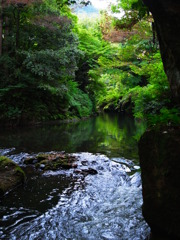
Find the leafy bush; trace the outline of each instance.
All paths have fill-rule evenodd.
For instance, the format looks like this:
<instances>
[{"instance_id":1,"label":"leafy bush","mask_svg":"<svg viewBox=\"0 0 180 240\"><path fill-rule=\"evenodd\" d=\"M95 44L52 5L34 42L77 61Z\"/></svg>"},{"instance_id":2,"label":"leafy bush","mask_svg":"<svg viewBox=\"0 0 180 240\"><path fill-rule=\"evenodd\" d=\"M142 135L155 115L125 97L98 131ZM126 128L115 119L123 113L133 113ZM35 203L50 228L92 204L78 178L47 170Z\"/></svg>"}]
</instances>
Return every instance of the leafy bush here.
<instances>
[{"instance_id":1,"label":"leafy bush","mask_svg":"<svg viewBox=\"0 0 180 240\"><path fill-rule=\"evenodd\" d=\"M133 35L123 43L117 44L111 44L108 51L105 55L102 51L97 61L97 65L93 69L89 71L90 78L99 83L102 87L95 92L97 107L106 110L116 110L133 112L135 118L146 119L149 125L160 124L178 123L178 109L172 107L170 90L166 75L163 68L163 65L158 47L152 44L152 34L149 22L144 19L134 26L135 34Z\"/></svg>"},{"instance_id":2,"label":"leafy bush","mask_svg":"<svg viewBox=\"0 0 180 240\"><path fill-rule=\"evenodd\" d=\"M78 47L79 42L74 27L76 20L70 13L67 6L58 7L55 0L49 2L49 0L19 9L16 5L9 7L5 10L3 9L5 15L12 23L9 27L5 37L5 45L8 38L8 47L3 49L3 54L0 58L0 73L1 77L0 88L0 112L1 110L0 120L5 122L12 121L16 124L28 121L35 121L53 119L63 119L69 117L83 117L92 113L92 103L88 96L79 89L77 84L72 89L72 82L74 82L79 60L82 55L82 51ZM19 19L12 12L18 12Z\"/></svg>"},{"instance_id":3,"label":"leafy bush","mask_svg":"<svg viewBox=\"0 0 180 240\"><path fill-rule=\"evenodd\" d=\"M72 81L69 81L68 83L69 87L68 85L69 92L68 90L69 106L69 114L75 116L82 118L80 117L85 117L91 115L93 111L93 106L92 102L87 94L86 94L81 90L78 87L77 83Z\"/></svg>"},{"instance_id":4,"label":"leafy bush","mask_svg":"<svg viewBox=\"0 0 180 240\"><path fill-rule=\"evenodd\" d=\"M154 126L171 125L175 125L179 126L180 122L180 109L175 108L169 109L165 107L163 107L158 114L152 115L154 114L148 114L147 116L148 122L150 126Z\"/></svg>"}]
</instances>

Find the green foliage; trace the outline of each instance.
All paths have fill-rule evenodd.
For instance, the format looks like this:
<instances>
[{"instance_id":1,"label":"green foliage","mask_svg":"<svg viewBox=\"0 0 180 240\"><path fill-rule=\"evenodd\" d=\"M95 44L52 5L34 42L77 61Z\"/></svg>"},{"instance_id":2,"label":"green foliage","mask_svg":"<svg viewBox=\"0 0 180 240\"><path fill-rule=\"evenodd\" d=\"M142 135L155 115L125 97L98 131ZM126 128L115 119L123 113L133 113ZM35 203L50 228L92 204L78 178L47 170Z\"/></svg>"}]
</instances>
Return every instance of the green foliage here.
<instances>
[{"instance_id":1,"label":"green foliage","mask_svg":"<svg viewBox=\"0 0 180 240\"><path fill-rule=\"evenodd\" d=\"M102 39L102 35L100 31L100 24L98 19L93 20L87 19L82 22L80 21L78 25L79 48L84 54L84 59L86 59L91 65L96 63L96 61L101 55L105 53L109 50L110 44Z\"/></svg>"},{"instance_id":2,"label":"green foliage","mask_svg":"<svg viewBox=\"0 0 180 240\"><path fill-rule=\"evenodd\" d=\"M96 104L97 98L95 100L95 95L100 93L101 92L102 94L103 88L101 82L98 81L98 77L99 75L95 70L94 72L95 68L98 72L99 67L98 60L101 56L104 56L109 55L109 51L110 53L112 48L110 44L110 43L107 42L103 40L103 38L102 34L100 30L100 23L98 19L93 20L87 19L82 22L83 21L79 21L78 26L79 48L82 52L78 66L79 69L77 73L76 80L79 84L81 90L85 91L89 95L91 100L92 100L94 107L93 106L94 111L96 108Z\"/></svg>"},{"instance_id":3,"label":"green foliage","mask_svg":"<svg viewBox=\"0 0 180 240\"><path fill-rule=\"evenodd\" d=\"M97 65L89 72L89 77L101 85L101 89L97 89L95 93L97 108L105 110L110 110L127 111L134 114L137 119L147 119L148 125L169 124L177 124L179 121L178 109L172 107L170 90L166 75L164 71L162 62L159 50L156 46L152 44L152 37L151 26L147 20L140 21L135 27L136 34L133 35L123 43L117 44L110 44L107 54L101 53L97 61Z\"/></svg>"},{"instance_id":4,"label":"green foliage","mask_svg":"<svg viewBox=\"0 0 180 240\"><path fill-rule=\"evenodd\" d=\"M121 0L119 4L119 5L123 10L127 10L131 11L135 10L138 11L139 18L140 17L142 18L145 14L147 12L147 8L144 4L142 0Z\"/></svg>"},{"instance_id":5,"label":"green foliage","mask_svg":"<svg viewBox=\"0 0 180 240\"><path fill-rule=\"evenodd\" d=\"M92 113L92 105L91 101L87 95L78 89L77 83L73 89L71 86L73 81L75 81L75 75L78 68L78 63L82 53L78 48L79 42L74 30L75 18L68 14L68 6L65 10L59 8L55 1L46 0L42 3L33 5L18 9L18 6L9 7L3 11L8 17L11 23L4 39L4 43L9 45L3 49L3 54L0 58L0 73L1 77L0 88L0 112L1 110L0 120L6 122L10 121L14 124L18 124L22 122L55 119L64 119L68 117L83 117ZM19 11L19 26L17 26L17 15L12 13ZM18 45L16 44L18 39Z\"/></svg>"},{"instance_id":6,"label":"green foliage","mask_svg":"<svg viewBox=\"0 0 180 240\"><path fill-rule=\"evenodd\" d=\"M112 5L112 11L114 12L118 12L123 9L125 11L125 15L123 21L126 17L127 22L133 15L133 18L141 19L145 16L148 11L147 7L144 4L142 0L118 0L116 5ZM126 14L127 13L129 14Z\"/></svg>"},{"instance_id":7,"label":"green foliage","mask_svg":"<svg viewBox=\"0 0 180 240\"><path fill-rule=\"evenodd\" d=\"M154 115L152 114L148 114L147 116L148 122L150 126L154 126L169 125L171 124L176 125L178 126L180 123L180 109L174 108L169 109L165 107L164 107L160 110L159 114Z\"/></svg>"},{"instance_id":8,"label":"green foliage","mask_svg":"<svg viewBox=\"0 0 180 240\"><path fill-rule=\"evenodd\" d=\"M80 117L85 117L91 115L93 109L93 105L90 99L87 94L83 93L80 89L77 89L77 92L72 94L71 93L70 100L71 112L76 116Z\"/></svg>"},{"instance_id":9,"label":"green foliage","mask_svg":"<svg viewBox=\"0 0 180 240\"><path fill-rule=\"evenodd\" d=\"M103 13L101 19L77 21L77 17L71 13L69 6L72 1L46 0L42 2L20 8L16 4L3 9L4 19L3 31L4 35L3 44L3 53L0 57L0 74L1 78L0 87L0 120L6 122L10 121L14 125L22 122L54 119L79 118L91 115L93 111L99 110L127 111L134 114L137 119L146 119L149 125L166 124L179 124L179 111L171 101L169 84L163 66L158 46L152 37L151 18L146 16L146 9L140 0L125 0L119 1L117 7L113 6L115 12L122 7L126 15L119 21ZM107 41L105 37L113 32L117 33L117 28L125 28L132 29L128 37L120 43L112 43Z\"/></svg>"},{"instance_id":10,"label":"green foliage","mask_svg":"<svg viewBox=\"0 0 180 240\"><path fill-rule=\"evenodd\" d=\"M1 167L5 167L7 165L12 163L12 160L5 156L0 156L0 165Z\"/></svg>"},{"instance_id":11,"label":"green foliage","mask_svg":"<svg viewBox=\"0 0 180 240\"><path fill-rule=\"evenodd\" d=\"M112 22L114 27L117 29L129 29L131 30L134 26L136 24L141 20L149 16L148 12L149 12L148 8L144 5L142 0L118 0L116 4L111 6L113 7L111 8L112 12L117 13L122 12L123 14L124 15L120 18L114 18Z\"/></svg>"}]
</instances>

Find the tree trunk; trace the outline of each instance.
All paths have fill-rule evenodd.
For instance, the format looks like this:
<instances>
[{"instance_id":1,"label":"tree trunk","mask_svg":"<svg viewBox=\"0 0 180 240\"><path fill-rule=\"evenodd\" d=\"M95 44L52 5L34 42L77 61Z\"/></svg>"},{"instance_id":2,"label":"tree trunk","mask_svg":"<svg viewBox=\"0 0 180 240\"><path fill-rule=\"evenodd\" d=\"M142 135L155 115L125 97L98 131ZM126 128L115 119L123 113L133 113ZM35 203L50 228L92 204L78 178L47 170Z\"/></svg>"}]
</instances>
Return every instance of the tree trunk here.
<instances>
[{"instance_id":1,"label":"tree trunk","mask_svg":"<svg viewBox=\"0 0 180 240\"><path fill-rule=\"evenodd\" d=\"M143 0L148 7L152 14L155 22L155 26L160 46L161 54L164 66L165 71L167 75L170 85L172 93L172 97L176 103L180 104L180 1L178 0L170 1L172 0Z\"/></svg>"},{"instance_id":2,"label":"tree trunk","mask_svg":"<svg viewBox=\"0 0 180 240\"><path fill-rule=\"evenodd\" d=\"M180 127L170 127L155 128L146 131L139 143L139 152L141 169L143 196L143 214L145 219L151 227L154 237L153 239L180 239L180 181L179 177L180 169L180 163L179 159L180 151ZM144 2L152 13L154 20L160 47L161 54L164 67L166 73L170 84L174 105L180 105L180 0L143 0Z\"/></svg>"}]
</instances>

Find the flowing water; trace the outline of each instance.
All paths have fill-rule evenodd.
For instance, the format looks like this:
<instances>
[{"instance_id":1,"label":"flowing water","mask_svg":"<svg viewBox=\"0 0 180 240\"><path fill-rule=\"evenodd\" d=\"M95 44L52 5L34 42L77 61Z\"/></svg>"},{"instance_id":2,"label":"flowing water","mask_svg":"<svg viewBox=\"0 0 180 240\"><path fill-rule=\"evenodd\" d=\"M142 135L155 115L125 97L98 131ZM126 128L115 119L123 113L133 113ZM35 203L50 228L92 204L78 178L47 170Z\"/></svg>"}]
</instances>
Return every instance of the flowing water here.
<instances>
[{"instance_id":1,"label":"flowing water","mask_svg":"<svg viewBox=\"0 0 180 240\"><path fill-rule=\"evenodd\" d=\"M111 115L105 114L97 117L74 123L55 125L51 125L21 129L1 131L0 140L1 155L5 155L9 156L16 162L23 166L23 158L39 152L64 151L71 153L77 157L77 161L78 169L84 169L91 168L97 171L96 175L84 175L73 169L67 170L50 171L43 173L34 171L32 165L26 169L28 176L28 180L24 186L20 186L6 195L0 202L0 239L16 239L20 240L41 239L56 239L99 240L97 239L131 240L146 239L150 231L142 216L141 209L142 203L141 182L138 162L137 139L142 131L142 125L125 116Z\"/></svg>"}]
</instances>

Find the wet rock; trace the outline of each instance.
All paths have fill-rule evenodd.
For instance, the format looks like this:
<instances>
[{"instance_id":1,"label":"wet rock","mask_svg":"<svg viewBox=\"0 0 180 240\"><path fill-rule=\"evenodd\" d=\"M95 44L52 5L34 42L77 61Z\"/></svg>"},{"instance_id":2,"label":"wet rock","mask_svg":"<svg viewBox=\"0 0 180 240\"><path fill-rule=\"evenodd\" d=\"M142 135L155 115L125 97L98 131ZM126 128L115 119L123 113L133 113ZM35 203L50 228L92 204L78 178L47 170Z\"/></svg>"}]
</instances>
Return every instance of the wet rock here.
<instances>
[{"instance_id":1,"label":"wet rock","mask_svg":"<svg viewBox=\"0 0 180 240\"><path fill-rule=\"evenodd\" d=\"M77 168L77 164L75 164L75 161L77 161L77 158L72 155L63 153L62 152L58 153L53 153L55 152L51 153L39 154L30 158L24 160L24 164L35 164L35 167L38 169L43 169L44 171L51 170L66 169Z\"/></svg>"},{"instance_id":2,"label":"wet rock","mask_svg":"<svg viewBox=\"0 0 180 240\"><path fill-rule=\"evenodd\" d=\"M88 166L88 161L83 161L80 163L84 166Z\"/></svg>"},{"instance_id":3,"label":"wet rock","mask_svg":"<svg viewBox=\"0 0 180 240\"><path fill-rule=\"evenodd\" d=\"M40 164L40 168L43 169L45 168L45 164Z\"/></svg>"},{"instance_id":4,"label":"wet rock","mask_svg":"<svg viewBox=\"0 0 180 240\"><path fill-rule=\"evenodd\" d=\"M8 191L12 189L18 185L23 183L25 179L25 174L21 168L15 163L10 159L6 157L2 156L0 158L0 197L1 197Z\"/></svg>"},{"instance_id":5,"label":"wet rock","mask_svg":"<svg viewBox=\"0 0 180 240\"><path fill-rule=\"evenodd\" d=\"M72 168L77 168L79 166L76 164L72 164Z\"/></svg>"},{"instance_id":6,"label":"wet rock","mask_svg":"<svg viewBox=\"0 0 180 240\"><path fill-rule=\"evenodd\" d=\"M79 169L73 171L75 172L73 173L78 174L82 174L82 171Z\"/></svg>"},{"instance_id":7,"label":"wet rock","mask_svg":"<svg viewBox=\"0 0 180 240\"><path fill-rule=\"evenodd\" d=\"M29 164L35 164L37 161L37 159L33 157L29 157L31 158L27 158L24 160L24 164L28 165Z\"/></svg>"},{"instance_id":8,"label":"wet rock","mask_svg":"<svg viewBox=\"0 0 180 240\"><path fill-rule=\"evenodd\" d=\"M160 235L160 237L165 236L169 239L180 239L180 179L179 175L180 171L180 127L173 128L172 126L168 128L162 128L158 130L150 130L145 133L140 140L139 145L139 150L140 162L142 173L143 198L144 202L143 207L143 214L145 219L151 228L154 235Z\"/></svg>"},{"instance_id":9,"label":"wet rock","mask_svg":"<svg viewBox=\"0 0 180 240\"><path fill-rule=\"evenodd\" d=\"M40 162L43 160L46 160L48 158L48 154L38 154L36 157L37 161Z\"/></svg>"},{"instance_id":10,"label":"wet rock","mask_svg":"<svg viewBox=\"0 0 180 240\"><path fill-rule=\"evenodd\" d=\"M96 161L92 161L92 164L95 165L98 163Z\"/></svg>"},{"instance_id":11,"label":"wet rock","mask_svg":"<svg viewBox=\"0 0 180 240\"><path fill-rule=\"evenodd\" d=\"M97 170L96 170L92 168L87 168L89 169L82 169L82 174L84 175L86 175L91 174L89 175L94 175L98 174Z\"/></svg>"},{"instance_id":12,"label":"wet rock","mask_svg":"<svg viewBox=\"0 0 180 240\"><path fill-rule=\"evenodd\" d=\"M103 166L98 166L97 169L101 171L105 169L104 168Z\"/></svg>"},{"instance_id":13,"label":"wet rock","mask_svg":"<svg viewBox=\"0 0 180 240\"><path fill-rule=\"evenodd\" d=\"M86 176L90 174L91 175L95 175L99 173L94 169L90 168L87 169L78 169L74 170L74 173L80 175Z\"/></svg>"}]
</instances>

